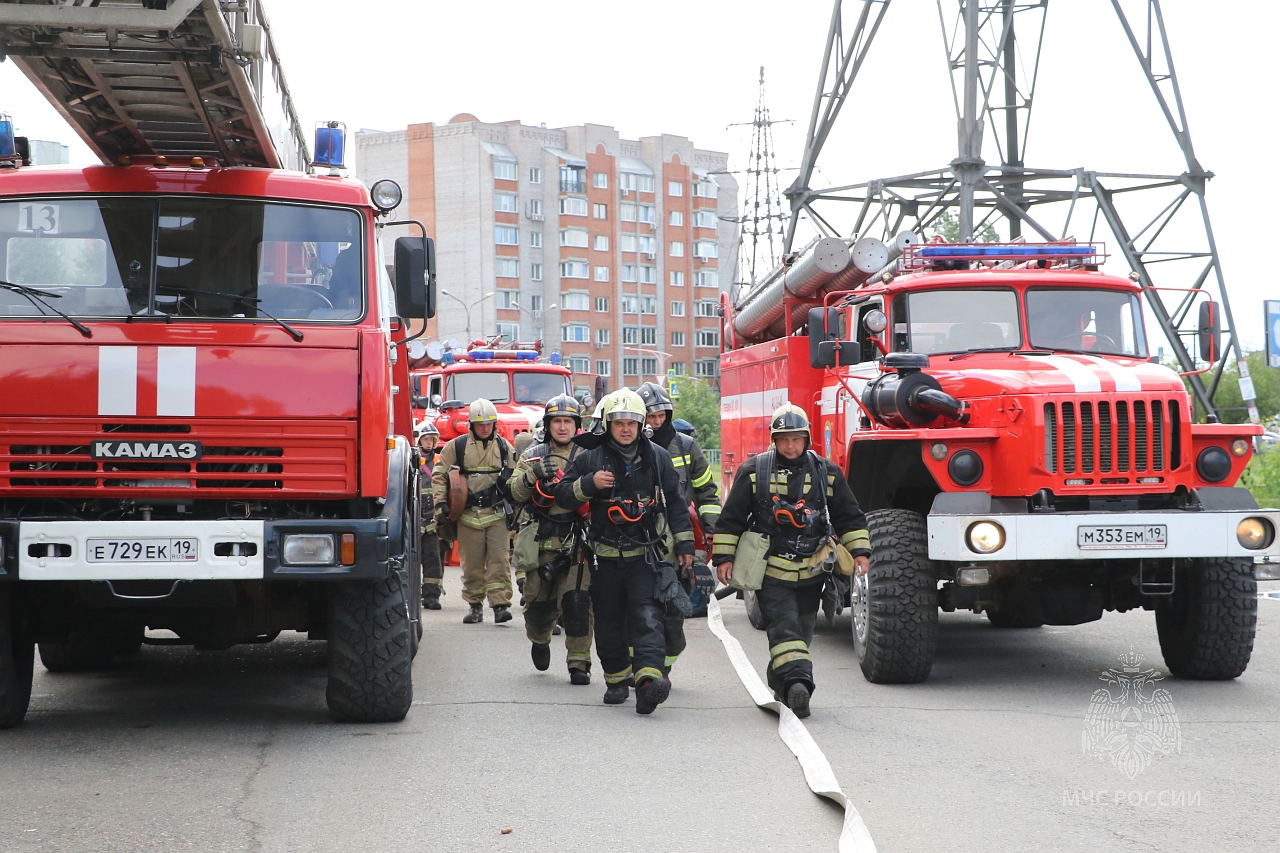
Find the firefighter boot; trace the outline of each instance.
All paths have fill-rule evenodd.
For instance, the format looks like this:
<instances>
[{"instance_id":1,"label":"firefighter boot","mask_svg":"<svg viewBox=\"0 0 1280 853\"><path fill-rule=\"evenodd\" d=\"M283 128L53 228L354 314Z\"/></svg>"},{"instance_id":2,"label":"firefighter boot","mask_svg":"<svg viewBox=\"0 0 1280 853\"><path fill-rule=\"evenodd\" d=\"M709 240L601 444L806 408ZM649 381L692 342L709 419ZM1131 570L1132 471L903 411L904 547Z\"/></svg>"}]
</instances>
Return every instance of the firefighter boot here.
<instances>
[{"instance_id":1,"label":"firefighter boot","mask_svg":"<svg viewBox=\"0 0 1280 853\"><path fill-rule=\"evenodd\" d=\"M652 714L656 707L668 698L670 691L670 682L664 678L650 678L637 685L637 692L636 713L644 715Z\"/></svg>"},{"instance_id":2,"label":"firefighter boot","mask_svg":"<svg viewBox=\"0 0 1280 853\"><path fill-rule=\"evenodd\" d=\"M621 684L609 684L604 695L603 700L604 704L616 705L623 704L627 699L629 695L629 688L627 684L623 683Z\"/></svg>"},{"instance_id":3,"label":"firefighter boot","mask_svg":"<svg viewBox=\"0 0 1280 853\"><path fill-rule=\"evenodd\" d=\"M545 671L549 668L551 655L550 644L531 643L531 657L535 668L539 671Z\"/></svg>"},{"instance_id":4,"label":"firefighter boot","mask_svg":"<svg viewBox=\"0 0 1280 853\"><path fill-rule=\"evenodd\" d=\"M509 606L503 605L498 605L493 608L494 612L494 619L495 623L503 623L511 620L512 618Z\"/></svg>"},{"instance_id":5,"label":"firefighter boot","mask_svg":"<svg viewBox=\"0 0 1280 853\"><path fill-rule=\"evenodd\" d=\"M807 686L801 682L796 682L788 688L785 702L798 718L806 718L810 716L810 692Z\"/></svg>"},{"instance_id":6,"label":"firefighter boot","mask_svg":"<svg viewBox=\"0 0 1280 853\"><path fill-rule=\"evenodd\" d=\"M440 610L441 606L439 598L439 587L429 588L424 587L422 599L422 608L428 610Z\"/></svg>"},{"instance_id":7,"label":"firefighter boot","mask_svg":"<svg viewBox=\"0 0 1280 853\"><path fill-rule=\"evenodd\" d=\"M481 604L477 603L471 605L470 609L462 620L464 624L475 624L483 622L483 609Z\"/></svg>"},{"instance_id":8,"label":"firefighter boot","mask_svg":"<svg viewBox=\"0 0 1280 853\"><path fill-rule=\"evenodd\" d=\"M589 685L591 682L591 676L589 670L578 668L570 668L569 673L571 684L576 685Z\"/></svg>"}]
</instances>

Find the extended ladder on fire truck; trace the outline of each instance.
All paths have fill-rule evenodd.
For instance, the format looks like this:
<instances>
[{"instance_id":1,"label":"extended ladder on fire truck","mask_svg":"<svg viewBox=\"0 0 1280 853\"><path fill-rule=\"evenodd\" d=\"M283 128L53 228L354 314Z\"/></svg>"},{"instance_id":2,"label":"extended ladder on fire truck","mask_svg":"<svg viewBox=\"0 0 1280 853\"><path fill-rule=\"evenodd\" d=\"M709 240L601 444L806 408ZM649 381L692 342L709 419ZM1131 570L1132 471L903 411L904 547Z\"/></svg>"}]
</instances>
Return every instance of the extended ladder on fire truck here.
<instances>
[{"instance_id":1,"label":"extended ladder on fire truck","mask_svg":"<svg viewBox=\"0 0 1280 853\"><path fill-rule=\"evenodd\" d=\"M105 163L116 163L121 156L150 155L185 161L195 157L229 166L254 166L302 170L309 164L308 150L260 0L0 0L0 61L10 57Z\"/></svg>"}]
</instances>

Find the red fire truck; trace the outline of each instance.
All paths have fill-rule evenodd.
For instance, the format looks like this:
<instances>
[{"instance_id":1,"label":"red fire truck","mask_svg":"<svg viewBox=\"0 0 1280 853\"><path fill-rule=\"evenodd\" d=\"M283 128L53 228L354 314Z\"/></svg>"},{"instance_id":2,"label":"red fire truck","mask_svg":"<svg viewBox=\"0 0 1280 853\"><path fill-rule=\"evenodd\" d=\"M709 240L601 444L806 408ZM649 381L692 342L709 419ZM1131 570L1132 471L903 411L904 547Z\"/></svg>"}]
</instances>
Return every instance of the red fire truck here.
<instances>
[{"instance_id":1,"label":"red fire truck","mask_svg":"<svg viewBox=\"0 0 1280 853\"><path fill-rule=\"evenodd\" d=\"M383 216L399 203L399 188L387 181L371 188L338 175L344 138L336 122L318 129L315 162L330 175L289 169L289 147L307 153L295 132L272 144L254 84L263 80L264 21L244 20L247 8L175 3L150 6L77 7L51 25L44 6L5 7L7 24L28 15L32 49L14 57L105 161L91 168L25 168L21 143L0 133L0 694L0 728L20 723L29 704L34 654L52 671L90 670L148 643L184 643L206 651L269 641L286 630L328 640L328 706L337 720L367 722L402 719L412 702L411 661L419 639L418 464L411 438L405 322L434 314L433 249L425 234L395 239L394 286L382 262ZM129 16L119 51L80 55L116 13ZM131 82L148 50L161 50L150 78L151 109ZM165 28L166 39L142 39L148 26ZM205 104L180 102L187 92L204 93ZM164 58L168 51L189 53L187 65ZM114 125L99 110L118 110Z\"/></svg>"},{"instance_id":2,"label":"red fire truck","mask_svg":"<svg viewBox=\"0 0 1280 853\"><path fill-rule=\"evenodd\" d=\"M1179 375L1152 359L1145 336L1140 288L1131 280L1102 273L1102 246L1065 244L914 245L909 236L899 243L900 263L880 241L819 240L806 255L732 306L726 297L721 365L723 466L726 484L743 461L769 447L768 416L786 399L806 409L814 426L813 449L841 466L869 519L874 549L869 575L854 581L851 602L855 651L867 680L883 683L919 682L928 676L935 653L939 610L984 612L994 626L1012 628L1078 624L1100 619L1104 611L1154 610L1164 660L1176 676L1225 680L1243 673L1252 651L1256 617L1254 557L1280 554L1276 534L1280 511L1259 509L1247 489L1233 488L1250 457L1256 425L1193 424L1191 404ZM1201 350L1211 360L1219 339L1211 302L1202 311Z\"/></svg>"}]
</instances>

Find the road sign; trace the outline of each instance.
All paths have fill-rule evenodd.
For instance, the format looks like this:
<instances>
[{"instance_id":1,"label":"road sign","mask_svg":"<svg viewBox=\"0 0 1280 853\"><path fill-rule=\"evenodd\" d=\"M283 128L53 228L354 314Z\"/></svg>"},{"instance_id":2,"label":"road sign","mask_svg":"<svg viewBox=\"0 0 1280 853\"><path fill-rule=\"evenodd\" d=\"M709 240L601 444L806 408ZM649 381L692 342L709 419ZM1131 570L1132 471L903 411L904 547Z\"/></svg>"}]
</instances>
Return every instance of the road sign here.
<instances>
[{"instance_id":1,"label":"road sign","mask_svg":"<svg viewBox=\"0 0 1280 853\"><path fill-rule=\"evenodd\" d=\"M1266 341L1267 363L1269 367L1280 368L1280 300L1265 300L1264 305L1264 314L1266 322Z\"/></svg>"}]
</instances>

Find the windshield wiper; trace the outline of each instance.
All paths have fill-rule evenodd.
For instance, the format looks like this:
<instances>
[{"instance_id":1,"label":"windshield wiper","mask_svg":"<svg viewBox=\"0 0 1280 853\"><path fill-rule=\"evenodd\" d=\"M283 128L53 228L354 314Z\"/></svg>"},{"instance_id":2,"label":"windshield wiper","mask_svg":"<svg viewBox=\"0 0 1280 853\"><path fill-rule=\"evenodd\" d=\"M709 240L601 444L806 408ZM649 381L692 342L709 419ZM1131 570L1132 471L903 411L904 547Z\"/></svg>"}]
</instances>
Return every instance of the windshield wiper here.
<instances>
[{"instance_id":1,"label":"windshield wiper","mask_svg":"<svg viewBox=\"0 0 1280 853\"><path fill-rule=\"evenodd\" d=\"M156 291L166 290L195 295L209 295L223 297L252 307L259 313L276 323L289 333L296 342L301 342L304 338L303 334L282 320L270 314L259 305L261 298L251 297L211 290L206 290L169 285L156 285Z\"/></svg>"},{"instance_id":2,"label":"windshield wiper","mask_svg":"<svg viewBox=\"0 0 1280 853\"><path fill-rule=\"evenodd\" d=\"M88 338L92 338L92 331L87 327L55 307L46 298L62 298L61 294L46 293L26 286L0 280L0 289L8 290L23 296L38 308L47 308L70 323L84 336Z\"/></svg>"},{"instance_id":3,"label":"windshield wiper","mask_svg":"<svg viewBox=\"0 0 1280 853\"><path fill-rule=\"evenodd\" d=\"M1017 346L1003 346L1001 347L989 347L970 349L965 352L952 355L949 360L953 361L973 355L982 353L1005 352L1011 352L1017 349Z\"/></svg>"}]
</instances>

